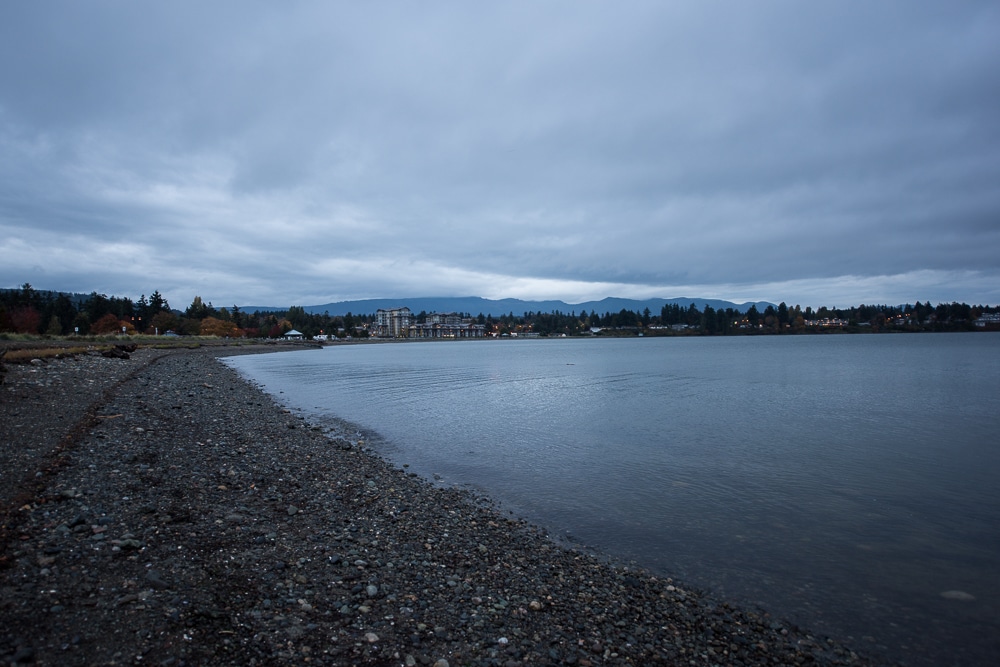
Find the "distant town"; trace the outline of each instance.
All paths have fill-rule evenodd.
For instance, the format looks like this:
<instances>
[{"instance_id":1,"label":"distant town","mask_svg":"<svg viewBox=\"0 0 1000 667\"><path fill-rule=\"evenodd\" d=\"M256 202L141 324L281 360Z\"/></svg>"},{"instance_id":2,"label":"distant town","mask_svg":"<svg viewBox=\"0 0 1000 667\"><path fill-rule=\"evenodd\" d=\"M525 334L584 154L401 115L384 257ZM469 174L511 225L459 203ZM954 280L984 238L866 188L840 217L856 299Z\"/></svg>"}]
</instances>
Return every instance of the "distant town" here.
<instances>
[{"instance_id":1,"label":"distant town","mask_svg":"<svg viewBox=\"0 0 1000 667\"><path fill-rule=\"evenodd\" d=\"M758 308L756 303L744 308L665 304L655 313L648 307L639 312L623 308L618 311L599 313L595 310L510 313L506 315L413 311L404 303L370 313L334 315L310 312L300 306L245 312L238 307L217 307L196 295L184 310L172 308L157 290L137 300L94 293L87 295L37 290L27 283L16 289L0 289L0 339L16 336L199 336L309 340L328 342L362 339L398 340L568 337L749 335L970 331L1000 331L1000 307L958 303L887 305L864 305L843 309L788 306L784 303Z\"/></svg>"}]
</instances>

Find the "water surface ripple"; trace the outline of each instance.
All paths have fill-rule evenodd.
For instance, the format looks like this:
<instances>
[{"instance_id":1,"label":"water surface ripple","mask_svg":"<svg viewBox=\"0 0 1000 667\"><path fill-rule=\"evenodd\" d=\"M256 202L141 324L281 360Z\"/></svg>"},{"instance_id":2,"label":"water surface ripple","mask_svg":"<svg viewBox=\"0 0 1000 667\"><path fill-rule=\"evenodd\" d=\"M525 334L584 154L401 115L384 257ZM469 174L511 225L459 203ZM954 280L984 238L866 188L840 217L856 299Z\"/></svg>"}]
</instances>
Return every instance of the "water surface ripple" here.
<instances>
[{"instance_id":1,"label":"water surface ripple","mask_svg":"<svg viewBox=\"0 0 1000 667\"><path fill-rule=\"evenodd\" d=\"M384 454L424 475L482 489L517 513L577 542L744 603L757 604L796 623L913 665L1000 665L1000 334L482 341L332 346L319 351L232 357L226 361L317 422L337 417L377 435Z\"/></svg>"}]
</instances>

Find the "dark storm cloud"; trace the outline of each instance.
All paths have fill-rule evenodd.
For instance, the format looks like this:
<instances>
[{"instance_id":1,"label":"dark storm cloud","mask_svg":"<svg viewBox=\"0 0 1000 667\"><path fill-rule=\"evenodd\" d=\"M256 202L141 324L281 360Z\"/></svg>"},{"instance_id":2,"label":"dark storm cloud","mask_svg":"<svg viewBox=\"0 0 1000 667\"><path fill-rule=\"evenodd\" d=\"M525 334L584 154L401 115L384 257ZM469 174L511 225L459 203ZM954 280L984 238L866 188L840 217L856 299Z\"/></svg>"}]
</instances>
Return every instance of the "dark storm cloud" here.
<instances>
[{"instance_id":1,"label":"dark storm cloud","mask_svg":"<svg viewBox=\"0 0 1000 667\"><path fill-rule=\"evenodd\" d=\"M631 3L620 6L583 2L477 4L461 3L53 3L9 3L0 10L0 217L1 283L134 294L157 289L178 301L197 293L220 302L300 303L369 296L443 294L565 298L698 295L827 303L916 300L1000 301L1000 188L1000 11L990 3Z\"/></svg>"}]
</instances>

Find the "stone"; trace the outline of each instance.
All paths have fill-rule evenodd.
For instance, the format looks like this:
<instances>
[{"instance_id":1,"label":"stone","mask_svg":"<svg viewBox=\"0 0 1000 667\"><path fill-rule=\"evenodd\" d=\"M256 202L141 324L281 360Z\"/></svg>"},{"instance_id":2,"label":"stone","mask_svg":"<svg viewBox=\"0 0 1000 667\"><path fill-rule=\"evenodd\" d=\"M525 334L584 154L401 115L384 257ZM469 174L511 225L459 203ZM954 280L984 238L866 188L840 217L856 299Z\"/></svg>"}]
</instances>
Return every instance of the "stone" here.
<instances>
[{"instance_id":1,"label":"stone","mask_svg":"<svg viewBox=\"0 0 1000 667\"><path fill-rule=\"evenodd\" d=\"M149 570L145 577L146 582L155 589L161 590L169 588L169 584L162 579L159 571L155 570Z\"/></svg>"},{"instance_id":2,"label":"stone","mask_svg":"<svg viewBox=\"0 0 1000 667\"><path fill-rule=\"evenodd\" d=\"M11 662L15 664L34 662L35 652L34 648L28 647L17 650L11 658Z\"/></svg>"}]
</instances>

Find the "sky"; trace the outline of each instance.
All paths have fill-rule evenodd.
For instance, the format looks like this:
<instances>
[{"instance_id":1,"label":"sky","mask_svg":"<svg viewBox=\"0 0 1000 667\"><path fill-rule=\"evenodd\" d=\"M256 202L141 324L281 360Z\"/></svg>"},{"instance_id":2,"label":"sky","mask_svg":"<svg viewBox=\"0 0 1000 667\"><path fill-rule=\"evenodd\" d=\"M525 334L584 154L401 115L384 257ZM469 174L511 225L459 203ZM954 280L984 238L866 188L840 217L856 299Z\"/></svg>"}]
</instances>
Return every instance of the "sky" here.
<instances>
[{"instance_id":1,"label":"sky","mask_svg":"<svg viewBox=\"0 0 1000 667\"><path fill-rule=\"evenodd\" d=\"M0 286L137 297L157 291L182 310L198 295L217 306L314 305L355 299L457 296L585 301L607 297L760 300L817 307L932 302L1000 303L1000 3L990 1L590 1L423 2L42 0L0 3Z\"/></svg>"}]
</instances>

